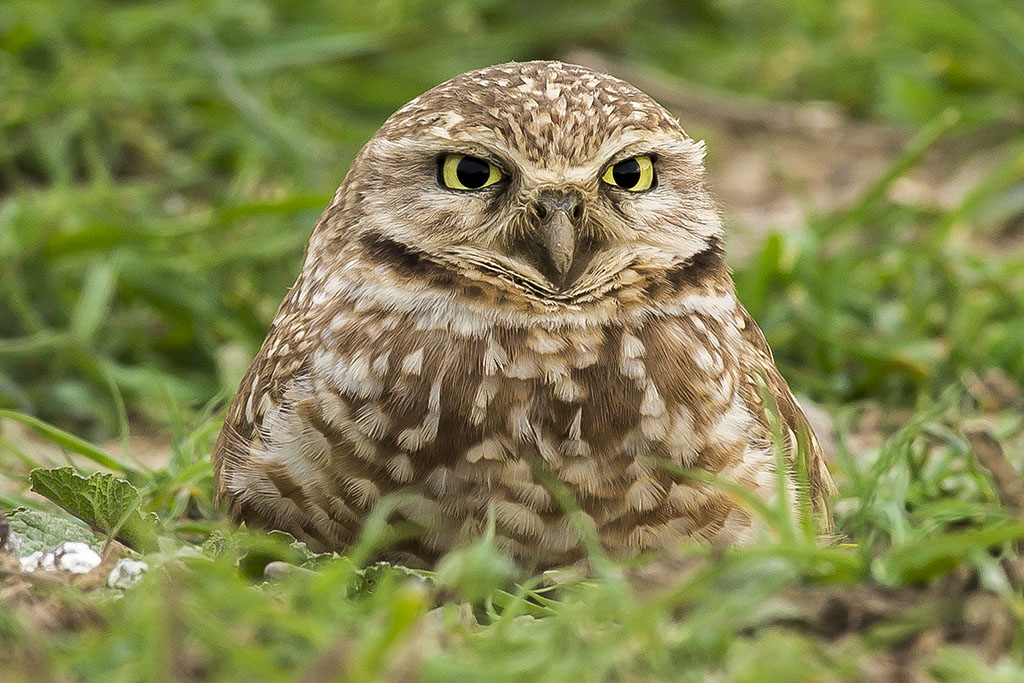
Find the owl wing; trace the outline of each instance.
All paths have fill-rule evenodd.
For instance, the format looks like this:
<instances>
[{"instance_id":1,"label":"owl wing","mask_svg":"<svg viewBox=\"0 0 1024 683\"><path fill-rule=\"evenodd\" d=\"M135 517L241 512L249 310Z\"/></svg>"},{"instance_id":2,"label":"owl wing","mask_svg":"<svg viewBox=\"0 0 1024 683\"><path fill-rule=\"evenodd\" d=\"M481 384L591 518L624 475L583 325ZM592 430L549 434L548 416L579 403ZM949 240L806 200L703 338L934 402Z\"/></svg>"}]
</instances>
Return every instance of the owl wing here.
<instances>
[{"instance_id":1,"label":"owl wing","mask_svg":"<svg viewBox=\"0 0 1024 683\"><path fill-rule=\"evenodd\" d=\"M239 387L228 409L224 425L212 452L216 483L215 498L226 506L232 518L259 526L260 522L257 515L228 493L226 473L255 471L260 467L252 455L263 446L263 425L268 413L285 403L285 394L298 378L304 376L308 361L307 349L296 340L305 338L305 324L292 300L296 290L292 289L283 301L273 324L259 351L241 380Z\"/></svg>"},{"instance_id":2,"label":"owl wing","mask_svg":"<svg viewBox=\"0 0 1024 683\"><path fill-rule=\"evenodd\" d=\"M833 532L833 524L828 502L837 492L826 462L826 456L807 419L785 380L777 369L771 350L762 332L745 308L739 305L738 312L742 321L741 334L749 348L744 369L748 386L748 398L755 406L759 419L765 419L766 406L761 398L761 391L765 390L777 408L787 442L789 458L796 452L799 434L806 434L807 462L807 482L811 502L818 518L821 530L826 534Z\"/></svg>"}]
</instances>

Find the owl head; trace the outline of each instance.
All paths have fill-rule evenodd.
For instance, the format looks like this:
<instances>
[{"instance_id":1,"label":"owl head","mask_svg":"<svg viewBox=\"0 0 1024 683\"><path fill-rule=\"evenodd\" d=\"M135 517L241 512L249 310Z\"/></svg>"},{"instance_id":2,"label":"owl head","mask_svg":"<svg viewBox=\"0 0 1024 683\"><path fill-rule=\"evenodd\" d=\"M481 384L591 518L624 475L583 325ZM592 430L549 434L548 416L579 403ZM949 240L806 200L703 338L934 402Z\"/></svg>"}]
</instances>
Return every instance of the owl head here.
<instances>
[{"instance_id":1,"label":"owl head","mask_svg":"<svg viewBox=\"0 0 1024 683\"><path fill-rule=\"evenodd\" d=\"M703 183L703 144L692 140L664 108L638 89L618 79L582 67L557 62L537 61L500 65L462 74L419 96L392 115L362 150L310 242L307 265L333 260L370 262L378 276L399 272L416 288L442 282L518 307L575 308L613 297L635 281L686 277L685 270L699 260L702 269L721 270L721 221Z\"/></svg>"}]
</instances>

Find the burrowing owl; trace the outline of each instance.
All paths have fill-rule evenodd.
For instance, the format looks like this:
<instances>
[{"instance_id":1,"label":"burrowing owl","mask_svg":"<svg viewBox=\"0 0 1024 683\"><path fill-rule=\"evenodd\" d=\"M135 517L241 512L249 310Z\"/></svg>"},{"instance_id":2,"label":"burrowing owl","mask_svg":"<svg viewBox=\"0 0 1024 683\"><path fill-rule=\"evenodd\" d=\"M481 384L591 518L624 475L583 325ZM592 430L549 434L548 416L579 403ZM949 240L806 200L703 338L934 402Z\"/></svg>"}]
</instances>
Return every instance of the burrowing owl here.
<instances>
[{"instance_id":1,"label":"burrowing owl","mask_svg":"<svg viewBox=\"0 0 1024 683\"><path fill-rule=\"evenodd\" d=\"M806 424L757 326L737 300L723 254L721 220L703 182L703 150L657 102L622 80L557 61L504 64L463 74L419 96L389 118L363 149L311 235L302 270L234 399L215 451L218 494L238 521L287 531L316 549L340 549L353 542L371 508L390 492L405 491L390 518L409 532L396 549L426 563L480 534L492 517L502 549L518 559L544 567L580 558L579 527L565 516L564 502L573 498L611 556L627 556L693 539L733 546L755 537L755 521L726 489L686 475L685 469L706 471L771 499L776 495L775 457L758 381L776 402L790 446ZM823 501L833 485L812 434L808 469L811 500L828 524Z\"/></svg>"}]
</instances>

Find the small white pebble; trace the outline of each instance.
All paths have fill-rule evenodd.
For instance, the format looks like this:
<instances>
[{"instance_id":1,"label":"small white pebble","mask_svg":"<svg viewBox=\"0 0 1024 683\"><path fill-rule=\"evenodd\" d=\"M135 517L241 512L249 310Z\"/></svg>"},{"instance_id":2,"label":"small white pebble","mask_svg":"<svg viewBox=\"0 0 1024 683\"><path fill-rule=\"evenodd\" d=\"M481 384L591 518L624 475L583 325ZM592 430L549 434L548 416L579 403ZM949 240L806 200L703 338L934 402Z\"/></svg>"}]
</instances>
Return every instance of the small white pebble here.
<instances>
[{"instance_id":1,"label":"small white pebble","mask_svg":"<svg viewBox=\"0 0 1024 683\"><path fill-rule=\"evenodd\" d=\"M23 572L33 572L38 568L43 555L43 551L36 551L28 555L19 559L20 565L20 570Z\"/></svg>"},{"instance_id":2,"label":"small white pebble","mask_svg":"<svg viewBox=\"0 0 1024 683\"><path fill-rule=\"evenodd\" d=\"M59 544L52 549L45 552L37 551L19 560L21 572L31 572L41 569L45 571L62 571L78 574L88 573L102 562L99 555L86 544L79 542L68 541Z\"/></svg>"},{"instance_id":3,"label":"small white pebble","mask_svg":"<svg viewBox=\"0 0 1024 683\"><path fill-rule=\"evenodd\" d=\"M56 569L77 574L87 573L99 565L102 561L101 557L85 543L67 541L58 545L51 551L53 558L53 563Z\"/></svg>"},{"instance_id":4,"label":"small white pebble","mask_svg":"<svg viewBox=\"0 0 1024 683\"><path fill-rule=\"evenodd\" d=\"M126 558L119 560L109 574L107 582L109 588L126 589L134 585L149 568L147 563L143 561Z\"/></svg>"},{"instance_id":5,"label":"small white pebble","mask_svg":"<svg viewBox=\"0 0 1024 683\"><path fill-rule=\"evenodd\" d=\"M43 554L39 561L38 566L41 569L45 571L57 571L57 568L55 560L54 550L52 549L43 553Z\"/></svg>"}]
</instances>

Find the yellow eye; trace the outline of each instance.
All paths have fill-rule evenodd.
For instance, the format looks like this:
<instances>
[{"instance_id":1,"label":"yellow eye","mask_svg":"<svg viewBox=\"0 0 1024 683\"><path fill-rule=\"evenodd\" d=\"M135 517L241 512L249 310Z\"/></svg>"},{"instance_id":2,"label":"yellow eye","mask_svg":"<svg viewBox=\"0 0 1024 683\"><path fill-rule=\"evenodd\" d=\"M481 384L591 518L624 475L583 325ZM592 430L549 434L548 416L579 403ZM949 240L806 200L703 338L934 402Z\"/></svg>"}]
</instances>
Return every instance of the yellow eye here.
<instances>
[{"instance_id":1,"label":"yellow eye","mask_svg":"<svg viewBox=\"0 0 1024 683\"><path fill-rule=\"evenodd\" d=\"M439 182L447 188L459 190L477 190L497 183L502 177L501 171L493 164L485 160L471 156L459 154L447 154L439 160Z\"/></svg>"},{"instance_id":2,"label":"yellow eye","mask_svg":"<svg viewBox=\"0 0 1024 683\"><path fill-rule=\"evenodd\" d=\"M624 160L609 167L602 176L603 181L616 187L630 191L639 192L651 189L656 186L657 180L653 163L651 156L643 155Z\"/></svg>"}]
</instances>

